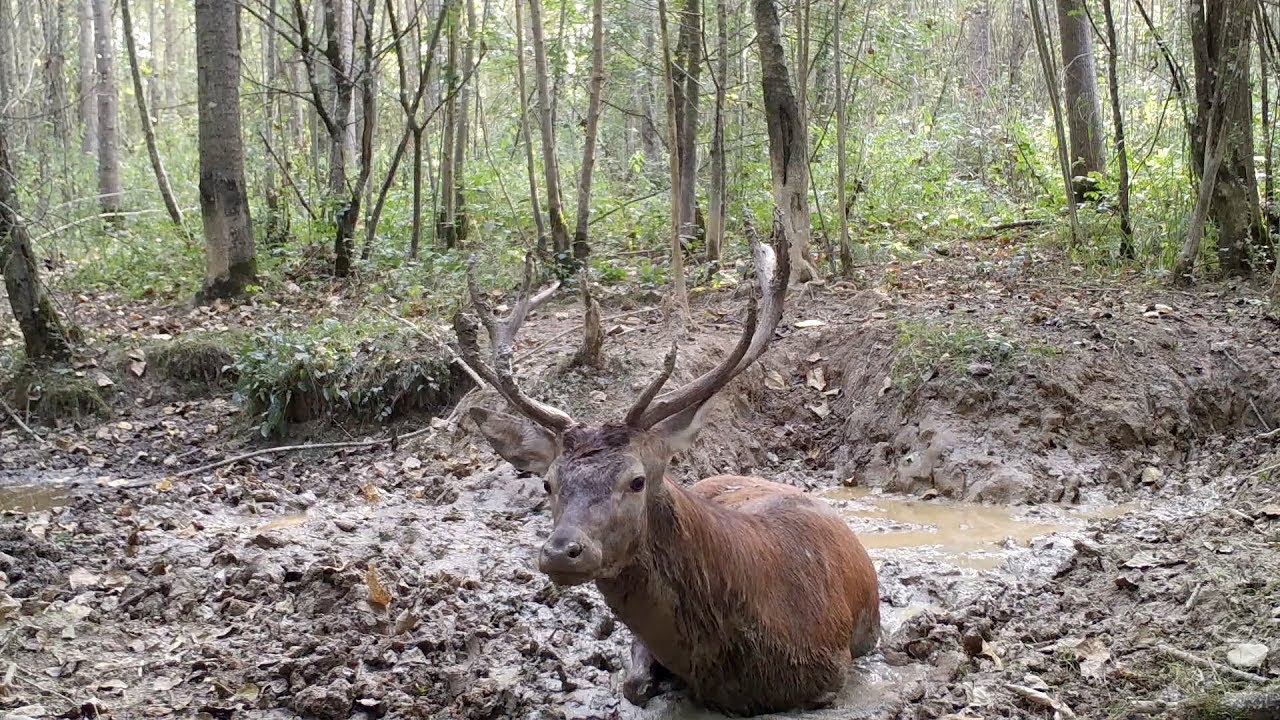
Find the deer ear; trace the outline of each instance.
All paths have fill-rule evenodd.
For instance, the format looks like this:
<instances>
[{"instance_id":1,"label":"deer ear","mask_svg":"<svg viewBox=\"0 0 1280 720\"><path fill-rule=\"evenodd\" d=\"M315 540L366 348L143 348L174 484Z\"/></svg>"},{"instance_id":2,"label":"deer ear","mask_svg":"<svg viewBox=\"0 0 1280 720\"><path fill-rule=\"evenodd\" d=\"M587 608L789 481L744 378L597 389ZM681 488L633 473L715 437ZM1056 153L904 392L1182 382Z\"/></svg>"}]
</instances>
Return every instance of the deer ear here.
<instances>
[{"instance_id":1,"label":"deer ear","mask_svg":"<svg viewBox=\"0 0 1280 720\"><path fill-rule=\"evenodd\" d=\"M692 446L705 424L714 400L710 399L684 410L660 422L651 431L663 440L673 455L688 449Z\"/></svg>"},{"instance_id":2,"label":"deer ear","mask_svg":"<svg viewBox=\"0 0 1280 720\"><path fill-rule=\"evenodd\" d=\"M518 417L473 406L469 412L471 418L496 452L518 469L541 475L545 473L559 453L558 441L554 434L539 425Z\"/></svg>"}]
</instances>

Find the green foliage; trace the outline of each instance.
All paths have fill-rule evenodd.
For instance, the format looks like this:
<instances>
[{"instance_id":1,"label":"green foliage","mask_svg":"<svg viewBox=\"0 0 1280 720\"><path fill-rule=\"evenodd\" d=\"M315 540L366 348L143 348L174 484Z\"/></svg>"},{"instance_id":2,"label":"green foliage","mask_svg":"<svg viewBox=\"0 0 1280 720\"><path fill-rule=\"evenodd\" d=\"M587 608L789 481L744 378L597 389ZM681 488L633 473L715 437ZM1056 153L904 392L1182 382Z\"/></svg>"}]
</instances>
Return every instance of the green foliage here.
<instances>
[{"instance_id":1,"label":"green foliage","mask_svg":"<svg viewBox=\"0 0 1280 720\"><path fill-rule=\"evenodd\" d=\"M895 385L904 390L913 389L930 372L953 374L965 372L974 364L989 366L989 374L998 379L1008 376L1018 365L1038 359L1048 359L1061 353L1061 348L1037 342L1018 341L963 322L904 321L899 324L894 349L894 359L890 375Z\"/></svg>"},{"instance_id":2,"label":"green foliage","mask_svg":"<svg viewBox=\"0 0 1280 720\"><path fill-rule=\"evenodd\" d=\"M238 377L236 395L246 411L254 417L259 431L264 437L283 435L290 424L326 417L348 416L359 422L382 422L408 410L434 411L451 401L469 381L455 369L446 349L389 320L365 318L346 322L328 319L299 330L266 329L248 338L241 347L233 366Z\"/></svg>"}]
</instances>

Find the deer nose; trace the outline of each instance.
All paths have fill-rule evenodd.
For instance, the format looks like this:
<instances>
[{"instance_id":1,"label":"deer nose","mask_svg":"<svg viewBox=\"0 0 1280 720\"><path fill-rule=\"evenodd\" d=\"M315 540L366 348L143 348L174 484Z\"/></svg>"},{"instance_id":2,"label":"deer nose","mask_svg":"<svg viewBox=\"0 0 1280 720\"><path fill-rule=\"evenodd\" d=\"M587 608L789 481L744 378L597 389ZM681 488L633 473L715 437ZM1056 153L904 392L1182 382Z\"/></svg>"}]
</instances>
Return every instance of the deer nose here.
<instances>
[{"instance_id":1,"label":"deer nose","mask_svg":"<svg viewBox=\"0 0 1280 720\"><path fill-rule=\"evenodd\" d=\"M542 547L539 560L540 570L556 579L556 576L585 576L597 570L601 563L601 555L596 545L579 530L575 528L561 528L554 531Z\"/></svg>"}]
</instances>

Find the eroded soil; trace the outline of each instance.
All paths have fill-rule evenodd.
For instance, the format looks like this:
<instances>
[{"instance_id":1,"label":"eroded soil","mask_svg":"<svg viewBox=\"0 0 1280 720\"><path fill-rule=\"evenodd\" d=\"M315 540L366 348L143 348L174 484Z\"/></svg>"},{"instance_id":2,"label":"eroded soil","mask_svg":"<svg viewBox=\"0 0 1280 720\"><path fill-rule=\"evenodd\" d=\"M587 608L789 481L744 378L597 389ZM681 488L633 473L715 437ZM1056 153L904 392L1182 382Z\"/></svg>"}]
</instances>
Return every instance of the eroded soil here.
<instances>
[{"instance_id":1,"label":"eroded soil","mask_svg":"<svg viewBox=\"0 0 1280 720\"><path fill-rule=\"evenodd\" d=\"M841 284L793 290L784 333L760 363L726 391L699 446L672 467L681 480L721 471L759 473L822 494L842 509L877 561L887 635L878 654L860 662L841 701L813 718L1114 717L1183 715L1182 701L1208 693L1273 686L1280 675L1280 493L1273 478L1280 411L1278 324L1249 287L1216 286L1179 294L1124 277L1107 283L1074 281L1059 262L1024 249L979 257L957 245L948 254L889 269L864 288ZM423 435L388 446L269 455L180 478L173 474L252 448L228 396L177 400L146 393L100 425L39 428L41 443L6 423L0 443L0 709L10 717L483 718L715 718L675 696L635 709L619 693L629 637L590 587L556 589L536 571L533 552L550 528L539 478L519 477L460 420L470 404L497 405L491 394L476 391ZM531 388L578 416L600 420L620 411L658 365L666 345L656 312L608 322L610 365L600 373L562 372L557 364L573 351L573 332L540 350L522 371ZM726 292L695 299L697 329L685 339L679 378L701 372L732 344L741 306ZM529 319L520 350L535 348L572 327L576 312L568 300ZM617 297L605 315L643 306L644 299ZM141 307L144 318L186 311ZM1169 653L1170 649L1213 664L1205 668ZM236 321L252 324L255 307L246 305Z\"/></svg>"}]
</instances>

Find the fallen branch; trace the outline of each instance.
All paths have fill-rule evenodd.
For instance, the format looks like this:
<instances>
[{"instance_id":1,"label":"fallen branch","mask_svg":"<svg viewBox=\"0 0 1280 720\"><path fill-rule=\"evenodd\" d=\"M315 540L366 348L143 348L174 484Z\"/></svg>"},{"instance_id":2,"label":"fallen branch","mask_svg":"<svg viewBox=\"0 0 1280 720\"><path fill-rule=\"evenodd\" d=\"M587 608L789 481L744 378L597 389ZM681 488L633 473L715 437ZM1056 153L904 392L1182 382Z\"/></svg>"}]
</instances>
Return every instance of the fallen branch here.
<instances>
[{"instance_id":1,"label":"fallen branch","mask_svg":"<svg viewBox=\"0 0 1280 720\"><path fill-rule=\"evenodd\" d=\"M32 430L8 404L4 401L0 399L0 406L13 421L29 436L42 446L47 445L47 441Z\"/></svg>"},{"instance_id":2,"label":"fallen branch","mask_svg":"<svg viewBox=\"0 0 1280 720\"><path fill-rule=\"evenodd\" d=\"M515 358L512 364L517 364L526 360L558 341L584 327L584 322L579 322L564 331L550 338L537 346ZM601 319L601 324L659 310L658 307L651 306L626 312Z\"/></svg>"},{"instance_id":3,"label":"fallen branch","mask_svg":"<svg viewBox=\"0 0 1280 720\"><path fill-rule=\"evenodd\" d=\"M1261 676L1241 670L1197 656L1183 650L1167 645L1157 645L1156 650L1161 653L1184 662L1227 675L1239 680L1257 683L1267 683L1267 679Z\"/></svg>"},{"instance_id":4,"label":"fallen branch","mask_svg":"<svg viewBox=\"0 0 1280 720\"><path fill-rule=\"evenodd\" d=\"M1038 227L1044 225L1045 221L1041 219L1028 219L1003 223L987 227L980 231L979 238L988 238L1004 231Z\"/></svg>"},{"instance_id":5,"label":"fallen branch","mask_svg":"<svg viewBox=\"0 0 1280 720\"><path fill-rule=\"evenodd\" d=\"M1076 714L1063 701L1054 698L1039 690L1025 686L1013 684L1006 684L1005 688L1027 701L1038 706L1053 710L1066 720L1075 720Z\"/></svg>"},{"instance_id":6,"label":"fallen branch","mask_svg":"<svg viewBox=\"0 0 1280 720\"><path fill-rule=\"evenodd\" d=\"M1260 692L1238 692L1219 695L1209 695L1173 702L1156 700L1136 701L1130 705L1130 713L1136 715L1154 715L1169 712L1177 713L1182 717L1198 720L1202 719L1230 717L1234 720L1273 720L1280 716L1280 692L1264 690Z\"/></svg>"}]
</instances>

